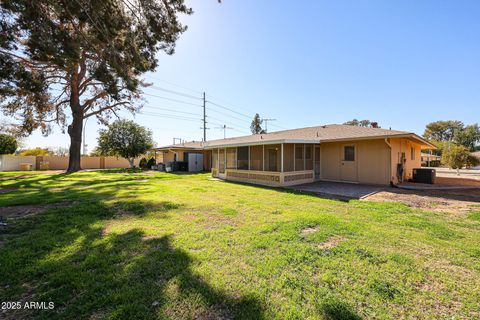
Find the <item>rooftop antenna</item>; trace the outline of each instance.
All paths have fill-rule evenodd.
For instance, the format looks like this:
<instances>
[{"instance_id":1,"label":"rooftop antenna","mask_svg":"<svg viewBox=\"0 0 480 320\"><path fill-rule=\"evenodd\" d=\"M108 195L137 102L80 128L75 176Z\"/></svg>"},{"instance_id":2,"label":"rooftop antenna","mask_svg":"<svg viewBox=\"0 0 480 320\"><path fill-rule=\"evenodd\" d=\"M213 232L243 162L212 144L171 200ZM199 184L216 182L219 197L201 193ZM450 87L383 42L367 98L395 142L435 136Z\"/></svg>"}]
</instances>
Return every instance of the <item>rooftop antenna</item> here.
<instances>
[{"instance_id":1,"label":"rooftop antenna","mask_svg":"<svg viewBox=\"0 0 480 320\"><path fill-rule=\"evenodd\" d=\"M175 145L177 140L181 143L180 144L182 143L182 138L175 138L174 136L173 141L173 145Z\"/></svg>"},{"instance_id":2,"label":"rooftop antenna","mask_svg":"<svg viewBox=\"0 0 480 320\"><path fill-rule=\"evenodd\" d=\"M232 127L228 127L225 125L224 125L220 127L216 127L216 129L223 129L224 133L224 139L226 139L226 130L229 129L233 129Z\"/></svg>"},{"instance_id":3,"label":"rooftop antenna","mask_svg":"<svg viewBox=\"0 0 480 320\"><path fill-rule=\"evenodd\" d=\"M265 123L265 132L268 133L268 121L276 121L276 119L266 118L268 119L262 119Z\"/></svg>"}]
</instances>

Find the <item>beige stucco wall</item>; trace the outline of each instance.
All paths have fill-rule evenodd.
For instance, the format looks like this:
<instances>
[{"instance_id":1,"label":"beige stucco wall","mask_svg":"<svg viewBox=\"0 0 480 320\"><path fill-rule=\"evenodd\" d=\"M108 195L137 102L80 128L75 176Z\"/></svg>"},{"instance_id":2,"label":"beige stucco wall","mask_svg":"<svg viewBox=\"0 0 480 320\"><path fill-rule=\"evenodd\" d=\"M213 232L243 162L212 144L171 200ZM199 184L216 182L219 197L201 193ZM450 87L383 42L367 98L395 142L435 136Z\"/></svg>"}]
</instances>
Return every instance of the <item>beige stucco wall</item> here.
<instances>
[{"instance_id":1,"label":"beige stucco wall","mask_svg":"<svg viewBox=\"0 0 480 320\"><path fill-rule=\"evenodd\" d=\"M68 168L69 158L70 157L50 156L44 156L43 159L44 162L48 162L48 168L51 170L65 170Z\"/></svg>"},{"instance_id":2,"label":"beige stucco wall","mask_svg":"<svg viewBox=\"0 0 480 320\"><path fill-rule=\"evenodd\" d=\"M81 157L81 168L84 169L96 169L101 168L100 162L100 158L102 157Z\"/></svg>"},{"instance_id":3,"label":"beige stucco wall","mask_svg":"<svg viewBox=\"0 0 480 320\"><path fill-rule=\"evenodd\" d=\"M411 179L413 174L413 168L421 168L421 145L408 139L402 139L398 138L396 139L390 139L391 151L391 179L394 183L398 183L397 174L397 164L401 162L402 153L404 152L405 154L404 179L405 180ZM411 148L415 149L414 150L414 160L411 159Z\"/></svg>"},{"instance_id":4,"label":"beige stucco wall","mask_svg":"<svg viewBox=\"0 0 480 320\"><path fill-rule=\"evenodd\" d=\"M320 159L321 171L320 178L326 180L342 181L342 151L344 145L354 145L356 148L355 160L356 172L356 179L353 179L354 182L370 184L389 184L390 180L390 149L383 139L368 140L325 143L321 143Z\"/></svg>"},{"instance_id":5,"label":"beige stucco wall","mask_svg":"<svg viewBox=\"0 0 480 320\"><path fill-rule=\"evenodd\" d=\"M32 169L34 170L36 165L36 157L34 156L22 156L4 155L0 155L0 171L13 171L20 170L20 164L24 163L28 163L32 165Z\"/></svg>"}]
</instances>

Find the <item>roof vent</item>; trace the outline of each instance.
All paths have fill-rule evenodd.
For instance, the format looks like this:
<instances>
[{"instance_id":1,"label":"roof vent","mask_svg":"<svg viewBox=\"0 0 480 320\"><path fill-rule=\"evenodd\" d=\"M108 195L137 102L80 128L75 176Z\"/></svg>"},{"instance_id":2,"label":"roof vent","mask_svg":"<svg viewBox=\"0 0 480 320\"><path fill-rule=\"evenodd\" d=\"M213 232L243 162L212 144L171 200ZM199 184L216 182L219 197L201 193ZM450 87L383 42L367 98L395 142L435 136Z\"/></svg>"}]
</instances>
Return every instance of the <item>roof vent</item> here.
<instances>
[{"instance_id":1,"label":"roof vent","mask_svg":"<svg viewBox=\"0 0 480 320\"><path fill-rule=\"evenodd\" d=\"M322 128L326 128L328 126L324 125L323 124Z\"/></svg>"},{"instance_id":2,"label":"roof vent","mask_svg":"<svg viewBox=\"0 0 480 320\"><path fill-rule=\"evenodd\" d=\"M319 136L319 134L317 130L316 135L318 138Z\"/></svg>"}]
</instances>

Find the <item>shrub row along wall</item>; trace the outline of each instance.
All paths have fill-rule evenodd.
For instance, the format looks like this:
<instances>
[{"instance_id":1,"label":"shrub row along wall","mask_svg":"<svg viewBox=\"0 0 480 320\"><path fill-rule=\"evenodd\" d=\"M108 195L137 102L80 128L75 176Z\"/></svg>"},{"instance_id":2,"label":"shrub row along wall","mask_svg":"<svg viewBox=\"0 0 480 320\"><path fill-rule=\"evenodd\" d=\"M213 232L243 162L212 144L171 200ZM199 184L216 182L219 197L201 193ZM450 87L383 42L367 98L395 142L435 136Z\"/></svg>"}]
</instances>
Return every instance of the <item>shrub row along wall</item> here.
<instances>
[{"instance_id":1,"label":"shrub row along wall","mask_svg":"<svg viewBox=\"0 0 480 320\"><path fill-rule=\"evenodd\" d=\"M30 164L34 170L46 169L53 170L66 170L68 166L69 157L55 156L22 156L0 155L0 171L13 171L20 170L20 164ZM114 157L81 157L81 165L82 169L98 169L121 168L130 168L129 162L126 159ZM136 158L134 163L137 167L139 164L140 158Z\"/></svg>"}]
</instances>

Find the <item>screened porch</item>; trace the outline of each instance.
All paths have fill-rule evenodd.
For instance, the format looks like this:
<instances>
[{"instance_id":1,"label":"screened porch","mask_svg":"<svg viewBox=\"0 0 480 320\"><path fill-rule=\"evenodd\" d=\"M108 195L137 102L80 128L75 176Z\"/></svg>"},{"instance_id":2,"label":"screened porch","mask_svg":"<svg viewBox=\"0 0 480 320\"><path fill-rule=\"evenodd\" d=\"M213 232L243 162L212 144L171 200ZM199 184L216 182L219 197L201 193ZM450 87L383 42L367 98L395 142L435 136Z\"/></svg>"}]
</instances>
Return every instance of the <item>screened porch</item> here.
<instances>
[{"instance_id":1,"label":"screened porch","mask_svg":"<svg viewBox=\"0 0 480 320\"><path fill-rule=\"evenodd\" d=\"M244 146L219 148L212 149L212 175L223 179L245 182L279 186L313 181L319 170L320 151L319 144L291 143L283 143L279 144L268 144Z\"/></svg>"}]
</instances>

